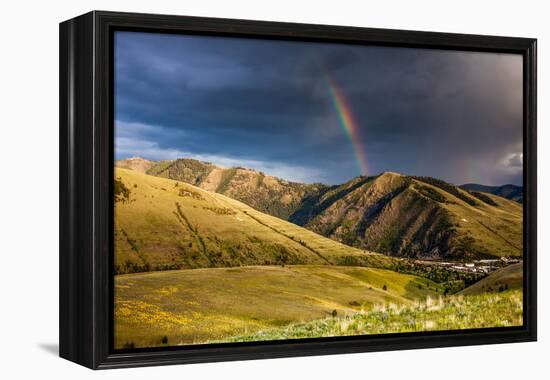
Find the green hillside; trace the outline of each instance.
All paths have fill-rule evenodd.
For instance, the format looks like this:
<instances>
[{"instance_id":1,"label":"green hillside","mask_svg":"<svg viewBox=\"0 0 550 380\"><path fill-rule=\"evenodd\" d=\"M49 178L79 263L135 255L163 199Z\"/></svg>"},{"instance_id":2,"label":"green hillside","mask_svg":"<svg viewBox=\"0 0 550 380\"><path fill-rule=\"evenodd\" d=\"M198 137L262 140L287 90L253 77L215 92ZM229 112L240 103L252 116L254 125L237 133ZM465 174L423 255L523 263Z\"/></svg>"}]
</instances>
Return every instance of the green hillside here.
<instances>
[{"instance_id":1,"label":"green hillside","mask_svg":"<svg viewBox=\"0 0 550 380\"><path fill-rule=\"evenodd\" d=\"M487 277L479 281L465 289L459 292L459 294L467 295L491 292L499 292L510 289L523 288L523 263L516 263L518 264L513 264L498 270L492 273Z\"/></svg>"},{"instance_id":2,"label":"green hillside","mask_svg":"<svg viewBox=\"0 0 550 380\"><path fill-rule=\"evenodd\" d=\"M378 334L433 331L519 326L523 324L522 292L517 289L500 293L495 293L432 299L416 302L412 305L382 305L369 310L335 318L325 318L309 322L293 324L282 328L265 329L258 332L233 337L224 341L234 342L308 338Z\"/></svg>"},{"instance_id":3,"label":"green hillside","mask_svg":"<svg viewBox=\"0 0 550 380\"><path fill-rule=\"evenodd\" d=\"M391 303L397 305L412 305L429 297L436 298L442 293L442 288L426 279L379 269L322 265L318 266L258 266L235 268L214 268L143 273L115 276L115 346L119 348L202 343L214 340L223 340L235 335L250 334L261 330L324 318L332 315L343 316L370 309L376 305Z\"/></svg>"},{"instance_id":4,"label":"green hillside","mask_svg":"<svg viewBox=\"0 0 550 380\"><path fill-rule=\"evenodd\" d=\"M123 197L115 204L115 271L120 274L156 270L257 265L321 264L358 265L387 268L391 267L393 260L385 256L350 247L278 218L264 214L240 202L220 194L213 193L185 183L144 174L131 170L116 168L117 187L127 189L127 197Z\"/></svg>"}]
</instances>

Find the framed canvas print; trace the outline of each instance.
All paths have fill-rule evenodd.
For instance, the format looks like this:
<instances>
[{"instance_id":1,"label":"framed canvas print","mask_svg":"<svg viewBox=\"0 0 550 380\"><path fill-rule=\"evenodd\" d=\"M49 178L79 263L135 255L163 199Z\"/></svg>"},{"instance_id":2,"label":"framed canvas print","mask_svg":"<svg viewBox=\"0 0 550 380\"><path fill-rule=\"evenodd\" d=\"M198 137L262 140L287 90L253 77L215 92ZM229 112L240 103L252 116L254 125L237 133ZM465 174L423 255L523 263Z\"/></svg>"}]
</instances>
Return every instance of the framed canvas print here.
<instances>
[{"instance_id":1,"label":"framed canvas print","mask_svg":"<svg viewBox=\"0 0 550 380\"><path fill-rule=\"evenodd\" d=\"M536 340L536 39L450 34L94 11L60 24L60 356L92 368L106 368L529 341Z\"/></svg>"}]
</instances>

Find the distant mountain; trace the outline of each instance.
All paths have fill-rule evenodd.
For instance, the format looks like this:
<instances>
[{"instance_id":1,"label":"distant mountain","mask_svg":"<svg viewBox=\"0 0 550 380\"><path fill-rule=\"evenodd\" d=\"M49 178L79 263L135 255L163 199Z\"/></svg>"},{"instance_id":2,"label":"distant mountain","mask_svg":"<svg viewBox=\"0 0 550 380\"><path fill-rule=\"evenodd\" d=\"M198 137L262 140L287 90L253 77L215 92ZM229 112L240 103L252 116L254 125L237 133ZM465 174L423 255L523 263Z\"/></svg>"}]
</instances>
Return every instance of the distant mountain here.
<instances>
[{"instance_id":1,"label":"distant mountain","mask_svg":"<svg viewBox=\"0 0 550 380\"><path fill-rule=\"evenodd\" d=\"M383 253L390 256L433 259L448 258L460 260L505 256L522 256L522 207L517 203L492 194L465 190L440 180L427 177L412 177L390 172L372 177L357 177L341 185L305 184L290 182L253 170L239 167L226 169L209 163L190 159L157 162L147 170L147 174L185 182L205 190L222 194L239 201L259 211L286 220L331 239L359 249Z\"/></svg>"},{"instance_id":2,"label":"distant mountain","mask_svg":"<svg viewBox=\"0 0 550 380\"><path fill-rule=\"evenodd\" d=\"M470 191L488 193L496 195L522 203L523 201L523 187L510 184L508 184L501 186L489 186L477 184L465 184L460 186L463 189Z\"/></svg>"},{"instance_id":3,"label":"distant mountain","mask_svg":"<svg viewBox=\"0 0 550 380\"><path fill-rule=\"evenodd\" d=\"M148 160L138 157L133 157L124 160L120 160L116 162L116 166L119 167L129 169L143 173L146 173L149 169L157 164L155 161Z\"/></svg>"},{"instance_id":4,"label":"distant mountain","mask_svg":"<svg viewBox=\"0 0 550 380\"><path fill-rule=\"evenodd\" d=\"M306 184L291 182L275 177L267 175L258 171L241 167L222 168L211 163L190 159L179 159L171 161L162 161L146 170L148 174L185 182L209 191L220 193L242 202L258 210L280 218L286 219L300 207L303 199L326 190L328 186L320 184Z\"/></svg>"}]
</instances>

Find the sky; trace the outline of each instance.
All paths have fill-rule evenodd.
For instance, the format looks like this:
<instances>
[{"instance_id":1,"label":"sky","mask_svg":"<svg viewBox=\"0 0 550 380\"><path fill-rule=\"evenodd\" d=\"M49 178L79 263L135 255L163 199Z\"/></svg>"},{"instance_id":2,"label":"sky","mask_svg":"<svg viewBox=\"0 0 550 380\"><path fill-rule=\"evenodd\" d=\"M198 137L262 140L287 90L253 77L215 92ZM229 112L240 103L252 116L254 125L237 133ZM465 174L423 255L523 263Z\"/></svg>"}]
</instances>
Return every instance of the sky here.
<instances>
[{"instance_id":1,"label":"sky","mask_svg":"<svg viewBox=\"0 0 550 380\"><path fill-rule=\"evenodd\" d=\"M359 175L376 175L385 171L439 178L455 184L476 183L495 185L522 184L522 59L520 55L309 42L129 32L115 32L115 159L123 159L137 156L152 160L195 158L225 167L242 166L293 181L311 183L339 184Z\"/></svg>"}]
</instances>

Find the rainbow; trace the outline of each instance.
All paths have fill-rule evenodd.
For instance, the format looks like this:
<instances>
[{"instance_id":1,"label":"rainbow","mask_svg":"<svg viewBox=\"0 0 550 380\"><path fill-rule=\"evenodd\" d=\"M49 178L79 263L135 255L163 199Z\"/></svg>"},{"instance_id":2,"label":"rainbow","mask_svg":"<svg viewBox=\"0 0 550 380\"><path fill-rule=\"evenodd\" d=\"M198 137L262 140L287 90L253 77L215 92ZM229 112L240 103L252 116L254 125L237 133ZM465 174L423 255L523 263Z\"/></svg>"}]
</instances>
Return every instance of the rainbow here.
<instances>
[{"instance_id":1,"label":"rainbow","mask_svg":"<svg viewBox=\"0 0 550 380\"><path fill-rule=\"evenodd\" d=\"M339 123L350 141L352 145L357 165L361 175L366 175L368 171L367 159L364 145L362 142L358 126L354 119L351 108L342 91L331 78L328 74L325 74L325 81L334 107L338 115Z\"/></svg>"}]
</instances>

